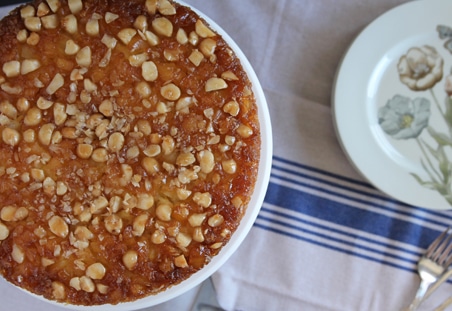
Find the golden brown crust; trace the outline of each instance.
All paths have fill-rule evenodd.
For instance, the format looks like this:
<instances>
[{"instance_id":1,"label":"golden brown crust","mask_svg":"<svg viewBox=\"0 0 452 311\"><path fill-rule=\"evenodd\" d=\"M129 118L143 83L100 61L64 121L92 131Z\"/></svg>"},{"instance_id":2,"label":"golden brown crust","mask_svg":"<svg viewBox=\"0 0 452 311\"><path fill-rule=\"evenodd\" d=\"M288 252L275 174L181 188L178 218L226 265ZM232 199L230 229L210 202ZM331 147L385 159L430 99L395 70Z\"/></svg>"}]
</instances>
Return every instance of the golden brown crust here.
<instances>
[{"instance_id":1,"label":"golden brown crust","mask_svg":"<svg viewBox=\"0 0 452 311\"><path fill-rule=\"evenodd\" d=\"M189 8L164 0L131 1L113 0L40 0L17 8L0 22L0 200L0 272L8 281L49 299L75 304L90 305L130 301L157 293L186 279L210 261L228 241L240 222L255 184L260 150L260 136L257 109L249 80L240 63L225 41Z\"/></svg>"}]
</instances>

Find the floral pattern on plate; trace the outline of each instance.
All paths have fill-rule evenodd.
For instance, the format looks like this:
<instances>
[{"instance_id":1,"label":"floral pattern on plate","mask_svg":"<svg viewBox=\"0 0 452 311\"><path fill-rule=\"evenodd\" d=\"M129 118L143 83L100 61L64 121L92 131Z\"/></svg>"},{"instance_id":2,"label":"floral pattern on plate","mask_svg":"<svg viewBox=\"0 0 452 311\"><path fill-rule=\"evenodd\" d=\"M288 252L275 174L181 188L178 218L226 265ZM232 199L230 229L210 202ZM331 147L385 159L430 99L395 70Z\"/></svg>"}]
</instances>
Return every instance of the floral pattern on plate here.
<instances>
[{"instance_id":1,"label":"floral pattern on plate","mask_svg":"<svg viewBox=\"0 0 452 311\"><path fill-rule=\"evenodd\" d=\"M401 56L397 64L397 71L401 82L413 92L412 97L396 94L391 98L387 100L386 104L378 109L378 122L380 127L388 136L398 140L413 140L413 143L418 145L421 155L421 164L429 179L421 178L418 174L412 173L410 174L423 186L438 192L452 207L452 74L444 75L444 58L434 47L427 45L416 47L411 47L405 54ZM452 28L440 24L437 28L440 39L446 39L444 48L452 54ZM433 108L440 114L447 130L437 130L429 121ZM439 83L444 85L440 94L432 88ZM445 55L449 54L446 50ZM440 99L444 99L441 103Z\"/></svg>"}]
</instances>

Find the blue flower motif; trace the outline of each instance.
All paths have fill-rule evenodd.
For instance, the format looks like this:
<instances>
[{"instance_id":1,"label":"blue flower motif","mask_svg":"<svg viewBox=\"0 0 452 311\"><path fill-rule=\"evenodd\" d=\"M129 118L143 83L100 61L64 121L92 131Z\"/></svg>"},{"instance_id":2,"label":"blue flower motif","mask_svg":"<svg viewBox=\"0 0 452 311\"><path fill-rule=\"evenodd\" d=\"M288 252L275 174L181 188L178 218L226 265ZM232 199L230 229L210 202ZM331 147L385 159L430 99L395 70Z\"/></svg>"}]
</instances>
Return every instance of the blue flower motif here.
<instances>
[{"instance_id":1,"label":"blue flower motif","mask_svg":"<svg viewBox=\"0 0 452 311\"><path fill-rule=\"evenodd\" d=\"M396 139L409 139L418 137L424 128L428 126L429 118L431 113L430 110L430 102L424 98L417 98L411 101L410 98L399 95L396 95L387 102L385 106L381 107L378 112L378 121L380 126L384 132Z\"/></svg>"}]
</instances>

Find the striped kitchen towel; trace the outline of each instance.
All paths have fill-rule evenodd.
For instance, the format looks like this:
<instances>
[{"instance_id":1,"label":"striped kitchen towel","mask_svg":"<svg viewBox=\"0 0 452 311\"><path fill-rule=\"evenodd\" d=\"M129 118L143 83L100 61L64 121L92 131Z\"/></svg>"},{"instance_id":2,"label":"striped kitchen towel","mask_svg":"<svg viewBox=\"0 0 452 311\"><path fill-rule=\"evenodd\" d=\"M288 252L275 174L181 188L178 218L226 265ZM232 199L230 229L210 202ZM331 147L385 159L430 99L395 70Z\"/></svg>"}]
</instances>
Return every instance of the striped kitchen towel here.
<instances>
[{"instance_id":1,"label":"striped kitchen towel","mask_svg":"<svg viewBox=\"0 0 452 311\"><path fill-rule=\"evenodd\" d=\"M431 241L446 227L452 223L450 212L439 212L406 205L386 196L365 182L342 176L275 156L273 162L270 184L264 203L253 228L244 243L228 262L213 277L220 304L227 310L396 310L400 310L412 297L419 283L416 270L417 261ZM421 306L429 311L438 304L437 296L445 298L451 291L451 285L447 284Z\"/></svg>"}]
</instances>

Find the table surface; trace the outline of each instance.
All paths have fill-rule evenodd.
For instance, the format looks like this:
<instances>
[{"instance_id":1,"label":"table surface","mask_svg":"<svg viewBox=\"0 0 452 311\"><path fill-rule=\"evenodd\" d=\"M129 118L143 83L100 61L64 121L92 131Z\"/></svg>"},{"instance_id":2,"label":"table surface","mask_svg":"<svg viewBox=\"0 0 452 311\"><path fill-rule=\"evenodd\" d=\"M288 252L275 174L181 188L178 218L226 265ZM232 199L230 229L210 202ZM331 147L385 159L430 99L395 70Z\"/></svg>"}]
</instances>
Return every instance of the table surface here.
<instances>
[{"instance_id":1,"label":"table surface","mask_svg":"<svg viewBox=\"0 0 452 311\"><path fill-rule=\"evenodd\" d=\"M344 54L357 35L370 23L383 13L407 1L403 0L324 0L320 1L298 0L231 0L225 1L185 0L218 23L238 44L253 66L265 92L271 116L274 139L274 155L272 173L268 191L261 211L250 233L236 253L212 277L219 303L226 310L262 311L269 310L348 310L400 310L413 296L420 282L416 272L416 262L429 244L452 220L451 211L436 212L398 202L371 186L352 165L339 144L333 124L331 98L336 72ZM4 282L0 281L2 304L10 309L25 310L33 306L37 310L59 311L25 295ZM146 310L158 311L175 310L192 311L201 287L196 288L174 300ZM419 310L431 310L452 293L452 286L445 283ZM16 1L2 1L2 6Z\"/></svg>"}]
</instances>

